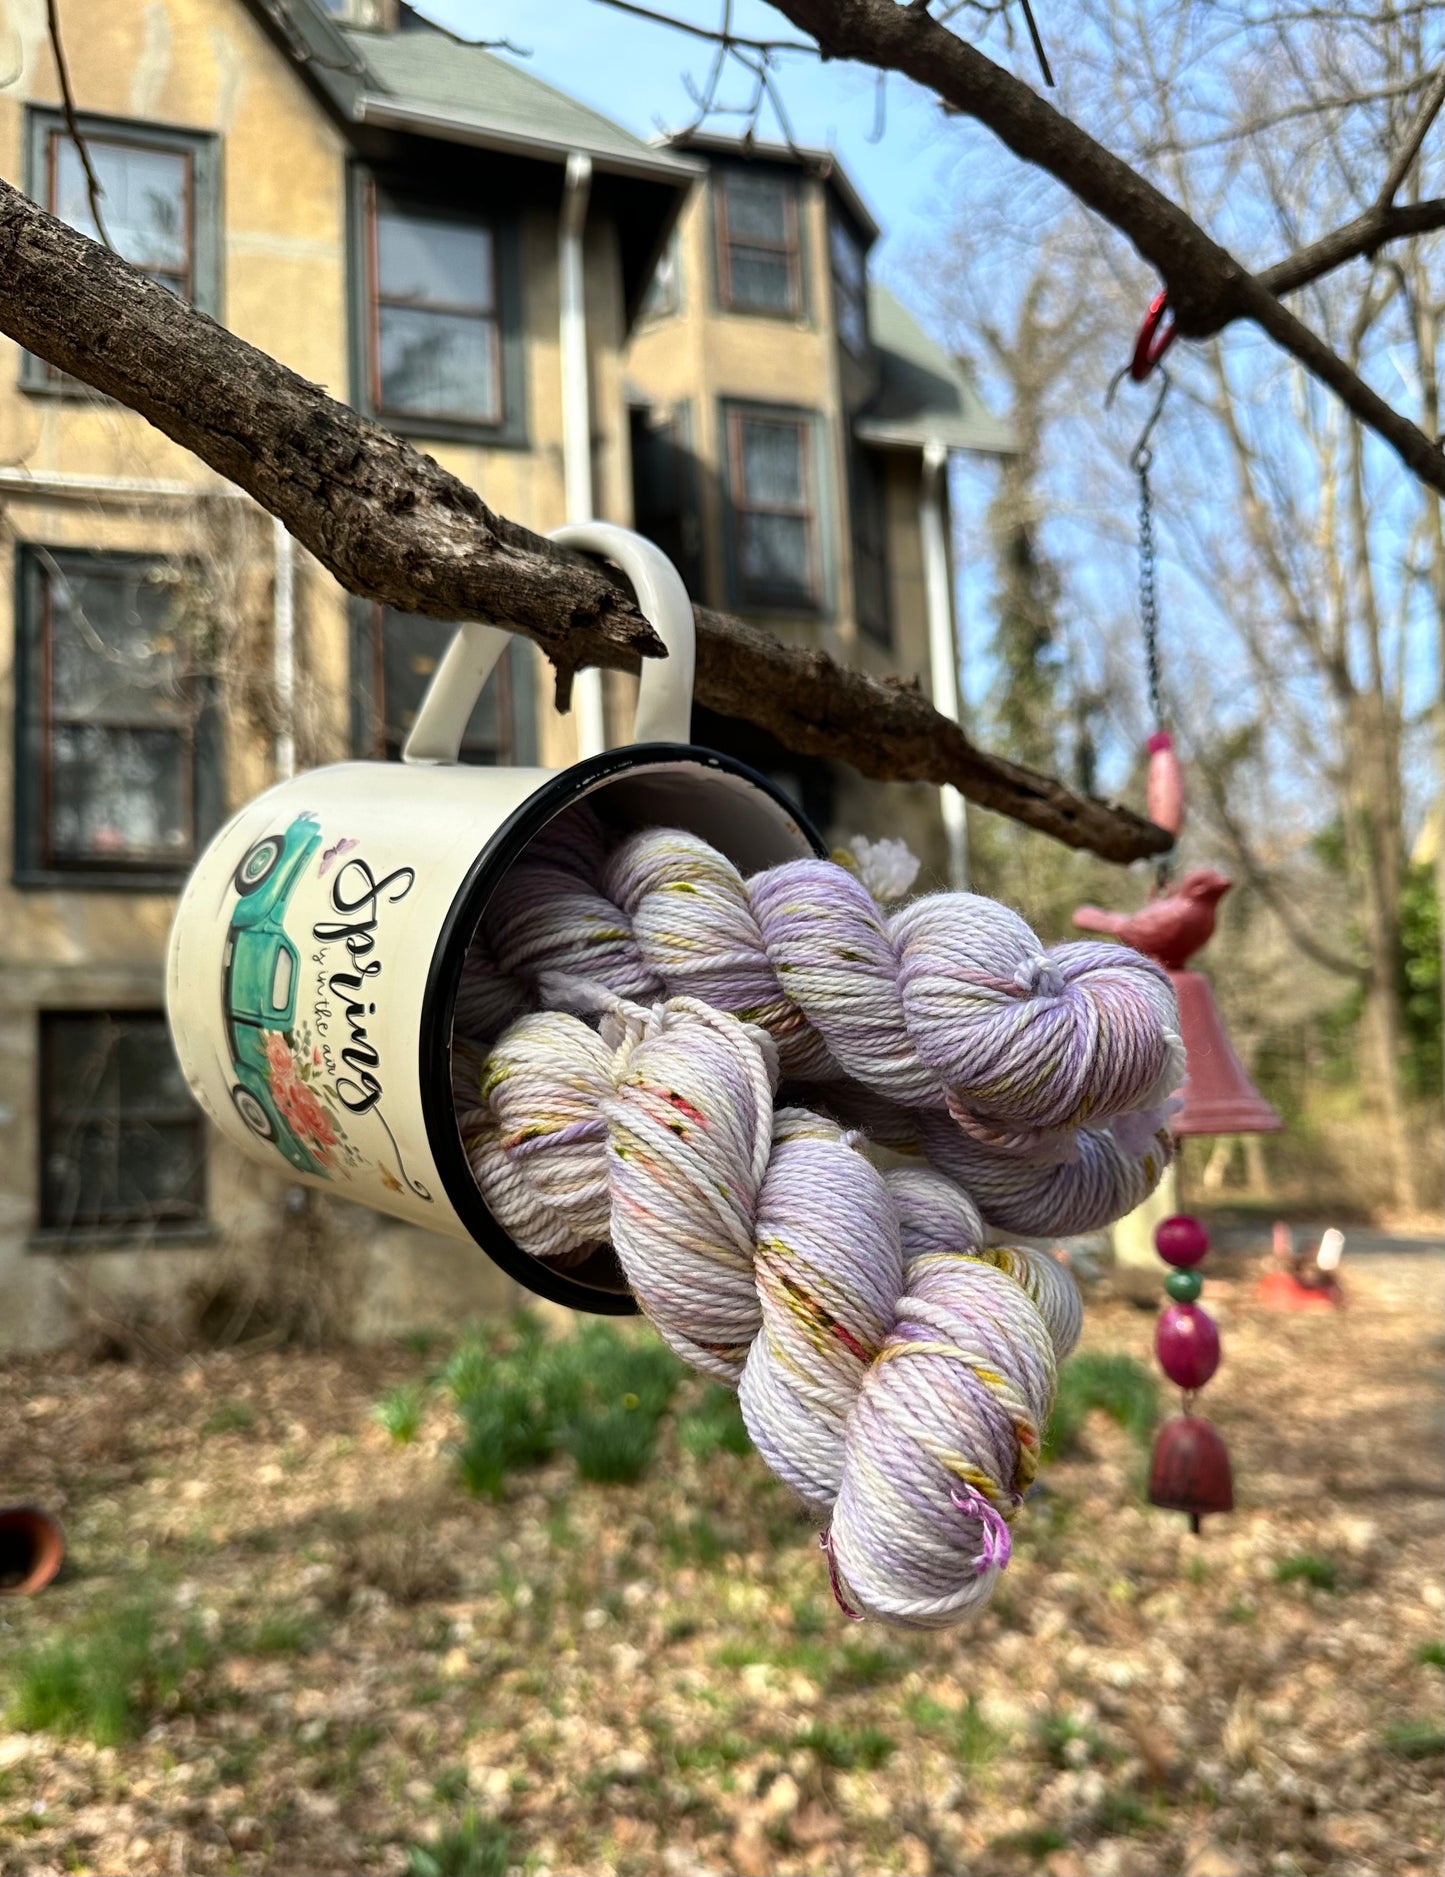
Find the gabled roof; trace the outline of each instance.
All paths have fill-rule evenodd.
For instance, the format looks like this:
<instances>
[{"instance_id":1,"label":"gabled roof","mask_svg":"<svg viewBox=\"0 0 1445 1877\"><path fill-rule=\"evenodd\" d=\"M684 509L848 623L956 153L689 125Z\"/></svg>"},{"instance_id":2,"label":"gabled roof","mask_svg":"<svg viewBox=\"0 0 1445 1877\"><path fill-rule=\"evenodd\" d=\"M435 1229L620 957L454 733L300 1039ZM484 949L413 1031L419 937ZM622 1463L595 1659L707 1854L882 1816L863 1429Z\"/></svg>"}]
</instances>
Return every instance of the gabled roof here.
<instances>
[{"instance_id":1,"label":"gabled roof","mask_svg":"<svg viewBox=\"0 0 1445 1877\"><path fill-rule=\"evenodd\" d=\"M988 411L962 366L925 333L893 295L875 281L869 281L870 334L880 362L880 384L873 399L854 421L854 432L861 441L885 447L919 448L934 440L948 447L992 454L1012 454L1017 446L1009 426Z\"/></svg>"},{"instance_id":2,"label":"gabled roof","mask_svg":"<svg viewBox=\"0 0 1445 1877\"><path fill-rule=\"evenodd\" d=\"M349 113L357 121L496 148L562 162L574 151L590 156L596 170L651 179L686 187L699 169L683 157L640 140L618 124L487 49L458 39L411 16L403 30L388 34L343 30L339 35L363 73Z\"/></svg>"}]
</instances>

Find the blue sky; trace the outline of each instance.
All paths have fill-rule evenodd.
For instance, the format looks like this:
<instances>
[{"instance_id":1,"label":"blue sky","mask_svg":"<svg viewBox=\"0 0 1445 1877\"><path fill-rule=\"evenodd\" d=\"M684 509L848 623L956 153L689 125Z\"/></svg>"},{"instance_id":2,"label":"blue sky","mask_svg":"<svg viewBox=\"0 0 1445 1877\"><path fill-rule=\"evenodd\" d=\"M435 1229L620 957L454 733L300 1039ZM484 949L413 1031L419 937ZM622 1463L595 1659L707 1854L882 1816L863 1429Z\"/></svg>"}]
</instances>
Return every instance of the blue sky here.
<instances>
[{"instance_id":1,"label":"blue sky","mask_svg":"<svg viewBox=\"0 0 1445 1877\"><path fill-rule=\"evenodd\" d=\"M421 12L469 38L506 39L532 52L524 67L645 137L686 125L696 114L684 80L689 72L700 84L713 54L711 45L588 0L415 0ZM780 86L794 135L801 142L835 149L885 232L875 256L887 273L894 258L936 229L947 169L980 141L978 132L949 121L919 88L896 76L888 79L885 134L877 144L869 141L875 122L875 78L859 68L789 54L781 61ZM763 38L798 38L785 18L761 0L734 0L734 30ZM659 10L709 26L719 18L720 0L652 0ZM750 81L735 65L720 95L737 103L746 98ZM763 119L763 136L779 141L782 133L770 113ZM739 119L718 119L718 130L741 124Z\"/></svg>"}]
</instances>

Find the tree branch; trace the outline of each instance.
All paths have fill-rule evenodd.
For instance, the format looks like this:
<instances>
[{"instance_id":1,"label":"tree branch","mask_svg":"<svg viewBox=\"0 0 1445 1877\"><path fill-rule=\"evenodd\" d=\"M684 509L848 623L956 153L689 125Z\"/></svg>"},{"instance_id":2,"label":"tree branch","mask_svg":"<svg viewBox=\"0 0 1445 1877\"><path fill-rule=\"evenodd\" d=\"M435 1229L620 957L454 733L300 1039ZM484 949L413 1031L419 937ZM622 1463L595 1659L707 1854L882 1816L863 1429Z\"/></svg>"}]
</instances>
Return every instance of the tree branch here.
<instances>
[{"instance_id":1,"label":"tree branch","mask_svg":"<svg viewBox=\"0 0 1445 1877\"><path fill-rule=\"evenodd\" d=\"M104 193L93 165L88 145L79 128L74 96L61 31L57 0L47 0L47 28L61 93L63 113L69 136L75 148L84 172L90 209L101 242L108 248L114 248L101 211L100 200Z\"/></svg>"},{"instance_id":2,"label":"tree branch","mask_svg":"<svg viewBox=\"0 0 1445 1877\"><path fill-rule=\"evenodd\" d=\"M916 5L901 6L894 0L771 0L793 24L816 37L822 54L903 73L963 114L977 119L1025 162L1044 170L1126 237L1163 278L1177 331L1185 338L1212 337L1238 318L1253 321L1340 397L1362 422L1377 432L1423 482L1445 494L1445 455L1434 441L1383 400L1232 256L1154 185L1018 80Z\"/></svg>"},{"instance_id":3,"label":"tree branch","mask_svg":"<svg viewBox=\"0 0 1445 1877\"><path fill-rule=\"evenodd\" d=\"M1374 206L1383 209L1390 206L1414 163L1425 138L1445 101L1445 67L1441 67L1432 78L1414 118L1391 163Z\"/></svg>"},{"instance_id":4,"label":"tree branch","mask_svg":"<svg viewBox=\"0 0 1445 1877\"><path fill-rule=\"evenodd\" d=\"M534 640L557 666L561 693L582 663L627 668L664 650L620 580L490 511L477 494L423 455L185 304L175 295L0 181L0 328L36 354L125 403L277 516L347 590L401 609L444 619L485 619ZM1071 793L1062 784L979 750L913 688L840 668L822 653L791 649L739 620L697 608L699 702L762 726L796 751L853 764L869 777L952 784L970 799L1105 859L1126 862L1168 849L1170 836L1131 812Z\"/></svg>"},{"instance_id":5,"label":"tree branch","mask_svg":"<svg viewBox=\"0 0 1445 1877\"><path fill-rule=\"evenodd\" d=\"M1277 298L1295 291L1356 258L1373 255L1386 243L1445 227L1445 198L1435 198L1402 206L1380 201L1345 225L1302 248L1256 276L1258 283Z\"/></svg>"}]
</instances>

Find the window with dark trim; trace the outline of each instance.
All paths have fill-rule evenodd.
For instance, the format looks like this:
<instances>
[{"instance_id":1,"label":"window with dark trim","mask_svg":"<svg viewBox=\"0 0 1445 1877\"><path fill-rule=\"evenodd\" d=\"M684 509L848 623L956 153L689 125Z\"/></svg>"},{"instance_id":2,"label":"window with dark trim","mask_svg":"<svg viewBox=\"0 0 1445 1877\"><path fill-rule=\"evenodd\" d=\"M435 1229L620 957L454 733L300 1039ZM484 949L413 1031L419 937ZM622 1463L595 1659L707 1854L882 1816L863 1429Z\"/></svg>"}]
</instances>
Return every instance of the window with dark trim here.
<instances>
[{"instance_id":1,"label":"window with dark trim","mask_svg":"<svg viewBox=\"0 0 1445 1877\"><path fill-rule=\"evenodd\" d=\"M208 135L88 116L77 120L99 183L104 232L117 253L183 299L214 316L219 313L219 245L216 140ZM33 109L29 114L29 192L54 215L94 240L101 240L80 155L59 113ZM75 379L31 355L26 355L23 380L29 388L61 389L95 395Z\"/></svg>"},{"instance_id":2,"label":"window with dark trim","mask_svg":"<svg viewBox=\"0 0 1445 1877\"><path fill-rule=\"evenodd\" d=\"M840 340L855 357L864 358L868 349L867 266L865 248L835 210L829 217L829 242L836 325Z\"/></svg>"},{"instance_id":3,"label":"window with dark trim","mask_svg":"<svg viewBox=\"0 0 1445 1877\"><path fill-rule=\"evenodd\" d=\"M17 666L16 871L20 884L123 884L144 890L175 887L220 817L219 732L207 682L195 669L179 613L176 566L137 555L100 554L23 547L19 575L20 625Z\"/></svg>"},{"instance_id":4,"label":"window with dark trim","mask_svg":"<svg viewBox=\"0 0 1445 1877\"><path fill-rule=\"evenodd\" d=\"M66 1012L40 1014L40 1227L54 1231L175 1226L200 1220L205 1216L205 1132L203 1118L187 1088L173 1050L164 1015L158 1011Z\"/></svg>"},{"instance_id":5,"label":"window with dark trim","mask_svg":"<svg viewBox=\"0 0 1445 1877\"><path fill-rule=\"evenodd\" d=\"M500 425L505 415L495 230L488 222L383 193L373 182L367 188L368 277L368 353L371 409L382 418L438 419L484 427Z\"/></svg>"},{"instance_id":6,"label":"window with dark trim","mask_svg":"<svg viewBox=\"0 0 1445 1877\"><path fill-rule=\"evenodd\" d=\"M888 576L885 465L878 452L866 449L855 441L851 446L849 478L852 512L855 602L859 626L865 633L883 644L891 643L891 624L888 597Z\"/></svg>"},{"instance_id":7,"label":"window with dark trim","mask_svg":"<svg viewBox=\"0 0 1445 1877\"><path fill-rule=\"evenodd\" d=\"M364 602L358 608L360 629L356 645L356 746L358 754L386 760L398 760L427 687L456 629L454 625ZM525 646L509 645L490 677L466 726L460 752L461 761L486 766L532 761L536 755L526 728L531 688L518 677L524 671Z\"/></svg>"},{"instance_id":8,"label":"window with dark trim","mask_svg":"<svg viewBox=\"0 0 1445 1877\"><path fill-rule=\"evenodd\" d=\"M795 179L765 171L723 169L716 173L715 214L718 252L718 297L723 309L795 316L803 311L803 285L798 193Z\"/></svg>"},{"instance_id":9,"label":"window with dark trim","mask_svg":"<svg viewBox=\"0 0 1445 1877\"><path fill-rule=\"evenodd\" d=\"M726 409L729 507L732 533L731 556L736 596L740 604L817 607L821 600L822 583L812 420L805 416L770 411L764 408L732 406Z\"/></svg>"}]
</instances>

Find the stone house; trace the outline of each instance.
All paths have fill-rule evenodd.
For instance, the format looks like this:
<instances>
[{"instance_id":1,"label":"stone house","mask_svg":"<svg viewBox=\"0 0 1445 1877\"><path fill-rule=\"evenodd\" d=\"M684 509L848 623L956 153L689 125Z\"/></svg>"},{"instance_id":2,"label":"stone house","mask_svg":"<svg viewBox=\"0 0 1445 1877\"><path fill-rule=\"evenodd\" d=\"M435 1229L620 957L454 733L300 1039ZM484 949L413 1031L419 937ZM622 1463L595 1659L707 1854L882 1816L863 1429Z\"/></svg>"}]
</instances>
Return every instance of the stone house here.
<instances>
[{"instance_id":1,"label":"stone house","mask_svg":"<svg viewBox=\"0 0 1445 1877\"><path fill-rule=\"evenodd\" d=\"M541 531L590 513L643 527L673 553L697 595L853 662L948 685L953 670L946 453L1008 446L950 362L866 276L875 225L839 167L823 153L738 150L702 136L651 146L500 57L453 40L395 0L157 0L144 8L68 0L62 12L80 127L100 182L106 234L120 252L243 336L416 442L507 514ZM253 1289L311 1277L298 1245L342 1246L333 1315L359 1335L496 1308L510 1292L480 1253L328 1200L245 1163L205 1127L173 1063L161 1007L163 948L178 886L218 821L276 777L348 754L394 757L449 629L353 601L255 506L131 413L0 340L0 725L15 754L1 789L0 988L0 1346L51 1346L85 1322L226 1304L220 1273L250 1272ZM95 212L64 117L42 0L11 0L16 81L0 92L0 171L53 211L94 234ZM469 761L561 764L627 728L630 680L584 683L571 718L554 716L542 661L519 641L478 706L465 741ZM822 823L868 827L847 779L790 757L744 726L701 714L696 733L787 779ZM919 790L914 840L941 869L947 840L935 793Z\"/></svg>"}]
</instances>

